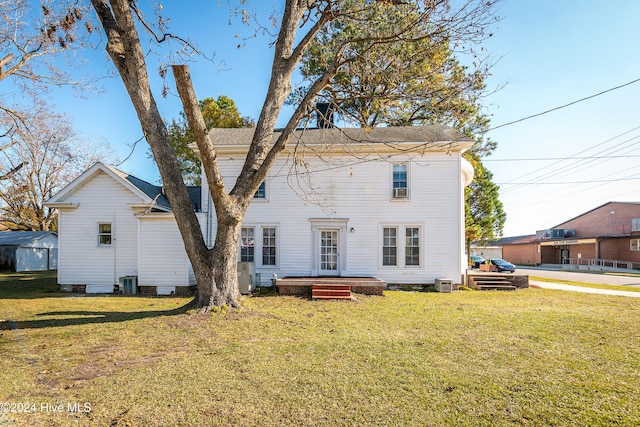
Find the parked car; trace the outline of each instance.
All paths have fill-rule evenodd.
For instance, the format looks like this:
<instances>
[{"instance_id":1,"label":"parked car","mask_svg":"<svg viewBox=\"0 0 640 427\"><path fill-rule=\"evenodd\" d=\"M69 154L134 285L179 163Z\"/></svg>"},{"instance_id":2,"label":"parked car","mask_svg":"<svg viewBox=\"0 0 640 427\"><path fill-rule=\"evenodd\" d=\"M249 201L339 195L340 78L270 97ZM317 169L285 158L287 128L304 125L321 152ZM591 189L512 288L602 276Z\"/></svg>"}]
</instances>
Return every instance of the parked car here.
<instances>
[{"instance_id":1,"label":"parked car","mask_svg":"<svg viewBox=\"0 0 640 427\"><path fill-rule=\"evenodd\" d=\"M513 273L515 271L516 267L515 265L503 259L499 258L493 258L495 259L485 260L484 264L485 263L489 263L495 265L498 272L509 272Z\"/></svg>"},{"instance_id":2,"label":"parked car","mask_svg":"<svg viewBox=\"0 0 640 427\"><path fill-rule=\"evenodd\" d=\"M485 262L483 261L485 261L484 257L480 256L470 256L470 260L469 264L471 268L479 268L480 264Z\"/></svg>"}]
</instances>

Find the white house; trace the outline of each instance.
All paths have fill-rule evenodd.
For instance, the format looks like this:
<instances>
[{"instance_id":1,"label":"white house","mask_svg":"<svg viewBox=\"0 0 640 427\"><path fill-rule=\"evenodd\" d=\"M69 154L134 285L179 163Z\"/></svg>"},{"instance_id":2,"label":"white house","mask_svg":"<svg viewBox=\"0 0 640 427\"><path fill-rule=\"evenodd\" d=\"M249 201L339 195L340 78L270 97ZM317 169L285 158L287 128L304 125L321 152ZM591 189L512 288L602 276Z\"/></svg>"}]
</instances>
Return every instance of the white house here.
<instances>
[{"instance_id":1,"label":"white house","mask_svg":"<svg viewBox=\"0 0 640 427\"><path fill-rule=\"evenodd\" d=\"M57 269L58 249L58 239L56 233L48 231L9 231L5 232L0 232L0 269L19 272L32 271L40 271L53 270Z\"/></svg>"},{"instance_id":2,"label":"white house","mask_svg":"<svg viewBox=\"0 0 640 427\"><path fill-rule=\"evenodd\" d=\"M58 280L62 290L92 293L111 293L123 287L127 278L136 278L139 291L161 294L170 294L195 283L179 232L167 200L159 186L153 185L100 163L96 163L49 200L46 204L59 210L58 226L59 244L59 257ZM200 191L192 191L194 208L200 210Z\"/></svg>"},{"instance_id":3,"label":"white house","mask_svg":"<svg viewBox=\"0 0 640 427\"><path fill-rule=\"evenodd\" d=\"M269 286L272 277L305 276L375 277L388 283L409 284L429 284L440 278L459 283L466 264L464 249L464 187L473 179L473 169L461 154L473 145L472 140L445 126L363 129L309 129L296 132L287 149L279 158L249 207L242 230L239 261L253 263L260 284ZM63 289L91 292L112 292L128 278L135 277L140 291L162 294L181 291L195 282L170 208L160 188L101 164L96 164L50 200L46 205L59 208L59 283ZM241 169L254 129L213 129L211 133L227 188L232 188ZM215 214L204 178L202 189L192 189L194 203L206 243L212 246L216 230Z\"/></svg>"}]
</instances>

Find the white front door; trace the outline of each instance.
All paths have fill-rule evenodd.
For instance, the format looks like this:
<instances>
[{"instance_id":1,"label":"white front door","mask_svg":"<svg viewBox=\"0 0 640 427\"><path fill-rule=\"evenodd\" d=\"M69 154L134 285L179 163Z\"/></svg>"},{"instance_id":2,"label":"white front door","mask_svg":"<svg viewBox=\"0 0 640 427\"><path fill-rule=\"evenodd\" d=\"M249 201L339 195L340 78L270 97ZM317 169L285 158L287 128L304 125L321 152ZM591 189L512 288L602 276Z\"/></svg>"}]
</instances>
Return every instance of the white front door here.
<instances>
[{"instance_id":1,"label":"white front door","mask_svg":"<svg viewBox=\"0 0 640 427\"><path fill-rule=\"evenodd\" d=\"M339 229L323 229L318 231L320 231L319 272L320 275L340 275L340 267L339 262L340 258L339 253L339 236L340 234Z\"/></svg>"}]
</instances>

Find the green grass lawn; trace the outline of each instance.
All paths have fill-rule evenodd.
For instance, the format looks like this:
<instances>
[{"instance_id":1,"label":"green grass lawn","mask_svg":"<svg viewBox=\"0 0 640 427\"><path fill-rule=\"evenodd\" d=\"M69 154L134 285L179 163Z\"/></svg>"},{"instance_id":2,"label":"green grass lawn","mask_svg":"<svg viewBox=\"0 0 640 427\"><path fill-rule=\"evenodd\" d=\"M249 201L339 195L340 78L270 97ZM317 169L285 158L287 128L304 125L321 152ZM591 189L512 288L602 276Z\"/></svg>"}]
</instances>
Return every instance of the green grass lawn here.
<instances>
[{"instance_id":1,"label":"green grass lawn","mask_svg":"<svg viewBox=\"0 0 640 427\"><path fill-rule=\"evenodd\" d=\"M245 298L244 309L203 316L181 310L187 298L102 297L73 296L56 293L55 280L35 274L22 282L21 276L0 276L0 402L36 404L34 413L0 412L0 426L208 426L399 426L640 426L640 312L636 299L534 289L505 292L460 291L449 294L387 291L384 297L358 296L358 302L328 301L315 302L297 298L269 296ZM77 404L88 412L69 412L68 404ZM16 289L25 285L24 298Z\"/></svg>"}]
</instances>

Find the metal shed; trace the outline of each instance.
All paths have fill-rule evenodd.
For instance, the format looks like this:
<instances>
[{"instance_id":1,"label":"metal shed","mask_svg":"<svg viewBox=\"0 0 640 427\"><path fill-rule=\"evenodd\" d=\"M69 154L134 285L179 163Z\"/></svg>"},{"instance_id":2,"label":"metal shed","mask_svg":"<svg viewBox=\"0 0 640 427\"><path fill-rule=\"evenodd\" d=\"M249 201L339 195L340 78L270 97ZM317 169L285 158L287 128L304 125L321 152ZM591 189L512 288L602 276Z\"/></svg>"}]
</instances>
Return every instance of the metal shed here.
<instances>
[{"instance_id":1,"label":"metal shed","mask_svg":"<svg viewBox=\"0 0 640 427\"><path fill-rule=\"evenodd\" d=\"M19 272L28 271L35 271L56 270L58 262L58 235L54 232L43 231L39 232L19 231L12 231L8 232L0 232L0 270L7 270Z\"/></svg>"}]
</instances>

